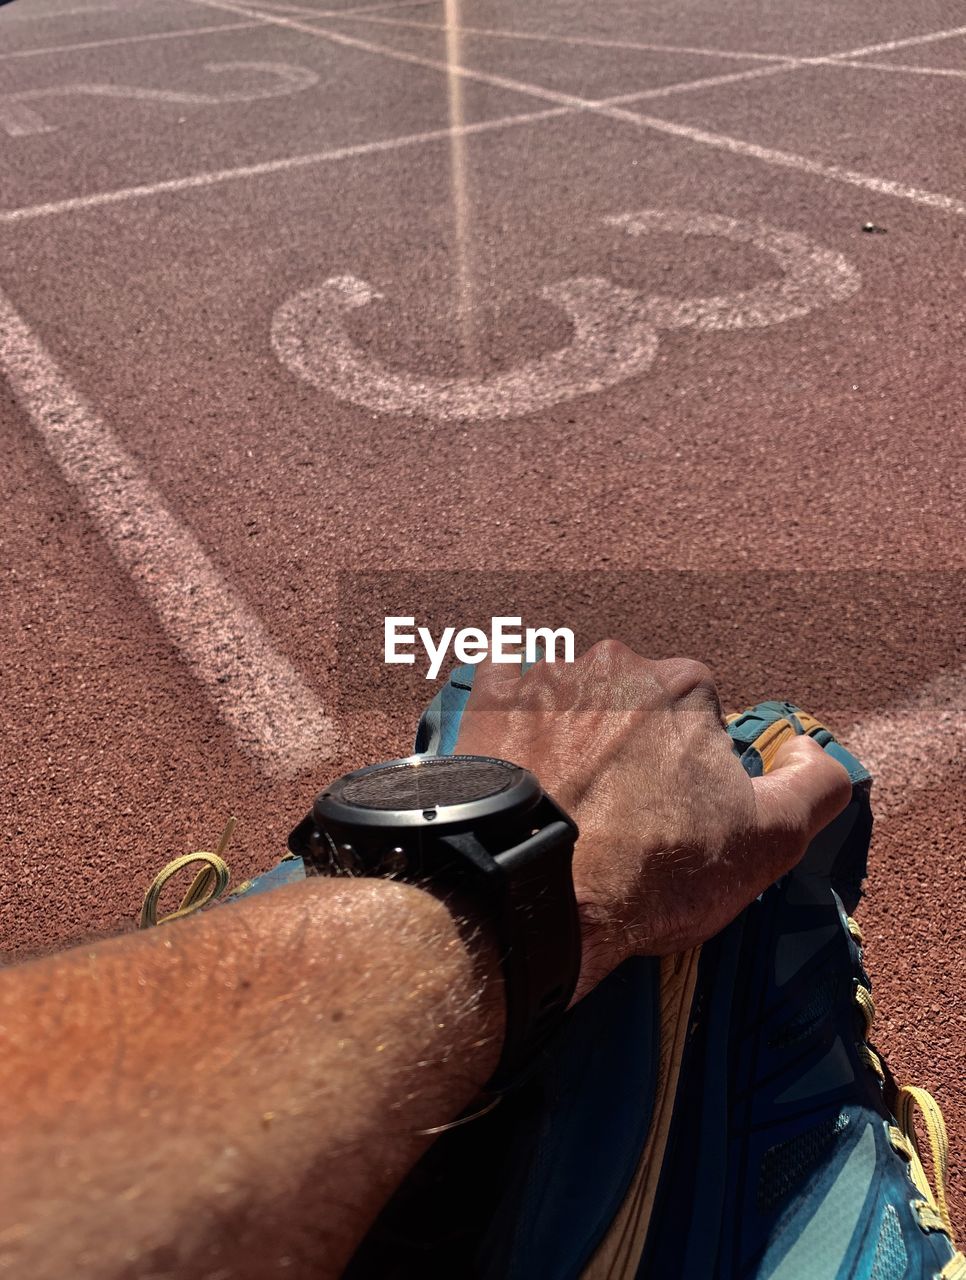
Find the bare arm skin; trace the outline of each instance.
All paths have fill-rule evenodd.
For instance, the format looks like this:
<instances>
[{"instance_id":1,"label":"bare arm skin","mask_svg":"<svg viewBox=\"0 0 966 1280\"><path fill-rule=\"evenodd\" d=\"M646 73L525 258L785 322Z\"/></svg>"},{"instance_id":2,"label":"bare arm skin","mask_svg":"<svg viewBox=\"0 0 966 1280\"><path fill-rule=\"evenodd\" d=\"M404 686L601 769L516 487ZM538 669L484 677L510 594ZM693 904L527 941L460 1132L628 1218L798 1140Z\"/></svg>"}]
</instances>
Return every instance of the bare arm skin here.
<instances>
[{"instance_id":1,"label":"bare arm skin","mask_svg":"<svg viewBox=\"0 0 966 1280\"><path fill-rule=\"evenodd\" d=\"M155 932L80 948L0 974L0 1274L37 1280L295 1280L337 1277L385 1201L432 1140L418 1131L448 1122L473 1100L498 1063L503 1034L502 986L495 948L422 889L383 881L317 880L164 926ZM462 723L458 751L496 755L530 767L581 826L573 873L583 923L584 961L578 993L582 995L630 954L667 954L710 937L800 857L810 839L845 806L852 791L845 771L807 738L784 747L769 777L749 780L731 750L711 676L699 663L649 661L609 641L567 666L480 667Z\"/></svg>"},{"instance_id":2,"label":"bare arm skin","mask_svg":"<svg viewBox=\"0 0 966 1280\"><path fill-rule=\"evenodd\" d=\"M163 1280L259 1280L337 1276L383 1203L432 1139L417 1132L450 1120L468 1104L495 1068L502 1039L502 994L498 964L485 946L465 941L447 908L425 891L389 882L313 880L144 933L73 950L0 973L0 1276L46 1280Z\"/></svg>"}]
</instances>

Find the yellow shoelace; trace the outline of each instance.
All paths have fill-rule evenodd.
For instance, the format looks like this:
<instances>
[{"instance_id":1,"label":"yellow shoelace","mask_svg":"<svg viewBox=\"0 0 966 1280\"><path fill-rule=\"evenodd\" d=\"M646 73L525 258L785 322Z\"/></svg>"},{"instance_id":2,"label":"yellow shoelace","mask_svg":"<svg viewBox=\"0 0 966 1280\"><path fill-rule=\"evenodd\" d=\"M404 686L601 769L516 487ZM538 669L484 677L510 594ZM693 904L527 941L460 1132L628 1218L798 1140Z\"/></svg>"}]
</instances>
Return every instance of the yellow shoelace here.
<instances>
[{"instance_id":1,"label":"yellow shoelace","mask_svg":"<svg viewBox=\"0 0 966 1280\"><path fill-rule=\"evenodd\" d=\"M926 1230L939 1230L954 1238L946 1196L949 1147L946 1125L939 1105L929 1092L922 1088L907 1085L899 1088L896 1100L896 1124L887 1127L891 1146L909 1163L909 1173L922 1199L912 1202L921 1226ZM860 982L855 987L854 1000L864 1019L864 1038L858 1047L860 1056L881 1082L885 1080L885 1071L881 1060L865 1041L870 1037L876 1010L871 993ZM966 1280L966 1257L958 1251L940 1273L943 1280ZM918 1113L928 1142L935 1183L933 1187L923 1166L916 1123ZM863 936L857 923L849 916L848 928L853 941L861 948Z\"/></svg>"},{"instance_id":2,"label":"yellow shoelace","mask_svg":"<svg viewBox=\"0 0 966 1280\"><path fill-rule=\"evenodd\" d=\"M235 826L235 818L229 818L214 852L198 851L173 859L157 875L147 890L140 913L139 928L148 928L187 916L216 900L223 895L228 886L230 878L229 868L223 858ZM171 879L185 868L198 863L202 864L202 869L198 872L184 896L178 909L158 918L157 913L160 895Z\"/></svg>"}]
</instances>

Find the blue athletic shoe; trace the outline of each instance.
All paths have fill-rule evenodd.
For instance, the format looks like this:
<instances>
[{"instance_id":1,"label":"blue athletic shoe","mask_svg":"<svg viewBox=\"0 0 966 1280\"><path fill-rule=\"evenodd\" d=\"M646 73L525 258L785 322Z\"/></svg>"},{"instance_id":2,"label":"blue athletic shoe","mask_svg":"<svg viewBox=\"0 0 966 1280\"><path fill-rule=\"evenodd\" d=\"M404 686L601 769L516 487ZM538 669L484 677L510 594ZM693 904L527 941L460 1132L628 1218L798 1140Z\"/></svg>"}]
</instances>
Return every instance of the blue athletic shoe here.
<instances>
[{"instance_id":1,"label":"blue athletic shoe","mask_svg":"<svg viewBox=\"0 0 966 1280\"><path fill-rule=\"evenodd\" d=\"M541 1138L531 1147L529 1168L494 1221L478 1270L489 1277L614 1278L768 1277L772 1280L965 1280L966 1260L954 1250L945 1199L946 1141L941 1112L924 1090L900 1089L890 1110L884 1097L885 1069L867 1040L875 1017L869 979L862 966L861 934L849 914L859 902L872 826L869 773L813 718L786 702L766 702L731 720L728 732L752 777L769 769L783 740L806 732L848 769L854 794L847 810L814 841L800 865L764 894L716 939L687 955L626 966L597 992L617 1006L598 1031L598 1051L612 1055L601 1072L571 1062L544 1108ZM473 674L459 669L421 725L418 748L451 752ZM606 1127L581 1134L574 1112L602 1094L627 1134L636 1131L627 1100L637 1093L637 1117L648 1116L647 1130L633 1170ZM646 1071L622 1060L613 1033L628 1034L633 991L658 1036ZM931 1146L937 1193L929 1189L911 1120L919 1108ZM576 1026L563 1039L571 1046L582 1034ZM615 1208L614 1187L626 1187Z\"/></svg>"},{"instance_id":2,"label":"blue athletic shoe","mask_svg":"<svg viewBox=\"0 0 966 1280\"><path fill-rule=\"evenodd\" d=\"M599 1075L586 1062L557 1100L545 1104L541 1140L531 1149L528 1176L514 1182L513 1196L496 1218L479 1269L487 1277L620 1278L764 1277L786 1280L916 1280L921 1277L966 1280L966 1261L953 1249L944 1193L946 1144L941 1112L925 1091L902 1089L893 1100L898 1119L885 1102L883 1064L867 1042L874 1015L869 979L862 966L861 935L849 914L859 902L872 826L869 773L818 721L788 703L773 701L731 718L728 730L751 776L766 772L789 735L807 733L847 768L854 786L848 809L815 840L799 866L763 895L715 940L686 955L623 967L599 992L617 1005L597 1041L612 1057ZM473 671L459 668L420 726L417 749L452 751ZM603 1126L594 1137L578 1132L574 1110L602 1093L627 1134L636 1132L628 1102L637 1093L637 1118L647 1115L647 1130L633 1169ZM614 1034L628 1034L633 991L657 1036L646 1072L621 1058ZM911 1119L920 1109L932 1151L937 1190L933 1195L920 1160Z\"/></svg>"},{"instance_id":3,"label":"blue athletic shoe","mask_svg":"<svg viewBox=\"0 0 966 1280\"><path fill-rule=\"evenodd\" d=\"M797 1280L908 1280L966 1277L966 1260L953 1249L944 1194L946 1132L937 1106L924 1090L900 1089L892 1113L885 1099L886 1071L868 1041L875 1013L858 927L845 910L855 908L871 829L868 774L819 724L787 704L771 703L735 720L729 728L747 765L767 767L780 742L791 732L809 732L849 768L854 784L853 803L812 845L800 865L751 905L728 929L703 947L668 1142L648 1223L637 1225L643 1244L636 1275ZM930 1139L938 1192L933 1195L920 1161L911 1118L918 1106Z\"/></svg>"}]
</instances>

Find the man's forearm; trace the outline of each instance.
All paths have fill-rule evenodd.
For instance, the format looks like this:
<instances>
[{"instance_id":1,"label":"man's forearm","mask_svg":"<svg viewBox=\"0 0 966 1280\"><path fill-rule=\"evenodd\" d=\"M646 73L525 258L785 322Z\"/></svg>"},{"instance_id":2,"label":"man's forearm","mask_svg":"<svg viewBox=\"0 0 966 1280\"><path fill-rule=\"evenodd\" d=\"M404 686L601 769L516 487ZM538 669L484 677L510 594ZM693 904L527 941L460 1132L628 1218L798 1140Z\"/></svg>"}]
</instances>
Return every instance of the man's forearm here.
<instances>
[{"instance_id":1,"label":"man's forearm","mask_svg":"<svg viewBox=\"0 0 966 1280\"><path fill-rule=\"evenodd\" d=\"M499 1058L503 1013L498 965L484 945L465 940L446 906L417 888L374 880L316 880L142 934L73 950L0 974L0 1273L48 1280L150 1276L262 1278L282 1265L287 1275L337 1275L386 1198L431 1140L418 1131L452 1120L485 1082Z\"/></svg>"}]
</instances>

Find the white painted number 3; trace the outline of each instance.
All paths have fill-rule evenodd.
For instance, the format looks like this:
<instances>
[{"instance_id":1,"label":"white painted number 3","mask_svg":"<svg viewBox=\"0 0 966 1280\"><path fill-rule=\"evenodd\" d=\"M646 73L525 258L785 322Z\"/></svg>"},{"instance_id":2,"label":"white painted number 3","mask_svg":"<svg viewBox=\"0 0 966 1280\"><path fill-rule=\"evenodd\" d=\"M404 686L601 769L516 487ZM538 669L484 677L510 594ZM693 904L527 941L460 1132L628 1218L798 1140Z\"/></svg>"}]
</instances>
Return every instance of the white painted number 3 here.
<instances>
[{"instance_id":1,"label":"white painted number 3","mask_svg":"<svg viewBox=\"0 0 966 1280\"><path fill-rule=\"evenodd\" d=\"M678 300L658 295L647 297L605 279L574 277L542 289L542 296L568 314L573 328L570 344L510 370L479 378L451 379L416 376L391 370L355 346L342 323L346 313L380 296L366 283L350 275L335 277L286 301L277 311L272 324L272 342L279 359L298 376L340 398L379 413L424 415L446 421L512 418L531 414L576 397L608 388L647 371L656 355L659 331L692 328L703 331L764 327L806 315L815 308L850 297L860 286L859 274L842 255L813 244L800 234L726 217L673 210L645 210L604 219L634 237L654 233L719 237L764 251L778 261L783 276L734 294Z\"/></svg>"}]
</instances>

